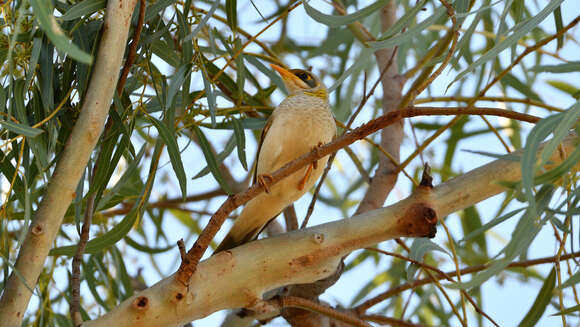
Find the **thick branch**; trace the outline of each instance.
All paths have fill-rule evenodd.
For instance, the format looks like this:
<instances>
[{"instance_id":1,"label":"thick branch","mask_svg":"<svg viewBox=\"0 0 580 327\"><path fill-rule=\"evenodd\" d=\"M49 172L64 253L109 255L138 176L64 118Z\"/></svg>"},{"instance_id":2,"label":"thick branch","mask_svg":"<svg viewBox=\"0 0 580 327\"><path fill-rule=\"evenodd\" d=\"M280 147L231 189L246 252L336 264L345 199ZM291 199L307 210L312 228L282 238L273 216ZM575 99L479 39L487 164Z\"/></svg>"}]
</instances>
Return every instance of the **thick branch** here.
<instances>
[{"instance_id":1,"label":"thick branch","mask_svg":"<svg viewBox=\"0 0 580 327\"><path fill-rule=\"evenodd\" d=\"M34 288L44 265L45 259L58 232L65 213L75 195L75 191L93 149L103 129L118 77L132 14L136 0L109 0L101 42L89 88L81 112L54 172L45 194L20 250L15 266L18 274L13 271L6 284L0 303L0 320L4 326L20 326L31 296L29 288Z\"/></svg>"},{"instance_id":2,"label":"thick branch","mask_svg":"<svg viewBox=\"0 0 580 327\"><path fill-rule=\"evenodd\" d=\"M132 297L104 316L91 322L86 322L84 326L132 326L137 323L141 326L175 326L204 317L216 311L228 308L247 307L260 314L271 309L261 298L263 293L281 286L314 282L333 274L342 256L356 249L397 237L432 235L434 225L426 221L430 208L436 208L438 216L442 217L497 194L504 190L498 181L517 181L521 175L519 162L506 159L499 159L449 181L431 190L422 186L410 197L394 205L365 213L348 219L333 222L245 244L230 251L224 251L200 263L187 288L178 281L176 275L168 277L150 288ZM579 145L580 137L570 136L563 143L563 153L569 153ZM552 164L558 164L564 159L555 154L551 159Z\"/></svg>"},{"instance_id":3,"label":"thick branch","mask_svg":"<svg viewBox=\"0 0 580 327\"><path fill-rule=\"evenodd\" d=\"M462 115L466 114L493 115L517 119L522 121L535 122L540 119L534 116L500 109L488 108L484 109L472 108L416 108L410 107L402 110L390 112L367 123L345 134L334 141L318 148L300 157L285 165L271 175L270 186L310 163L326 156L393 123L398 122L401 118L428 115ZM183 285L187 286L191 277L195 271L198 263L205 251L225 220L234 209L244 204L251 199L264 191L264 187L257 183L244 192L229 197L215 213L194 244L187 254L178 271L178 278Z\"/></svg>"}]
</instances>

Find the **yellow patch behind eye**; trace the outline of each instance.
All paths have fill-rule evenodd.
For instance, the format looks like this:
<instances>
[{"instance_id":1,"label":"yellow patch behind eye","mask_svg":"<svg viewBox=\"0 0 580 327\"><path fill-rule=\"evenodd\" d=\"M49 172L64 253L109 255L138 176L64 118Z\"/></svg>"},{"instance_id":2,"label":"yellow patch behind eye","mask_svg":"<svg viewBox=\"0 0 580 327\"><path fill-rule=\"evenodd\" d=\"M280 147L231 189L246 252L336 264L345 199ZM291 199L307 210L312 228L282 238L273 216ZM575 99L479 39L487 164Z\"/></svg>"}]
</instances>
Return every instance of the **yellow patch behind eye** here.
<instances>
[{"instance_id":1,"label":"yellow patch behind eye","mask_svg":"<svg viewBox=\"0 0 580 327\"><path fill-rule=\"evenodd\" d=\"M323 100L327 98L328 94L327 90L323 88L322 88L312 92L304 92L304 94L311 96L312 96L323 99Z\"/></svg>"}]
</instances>

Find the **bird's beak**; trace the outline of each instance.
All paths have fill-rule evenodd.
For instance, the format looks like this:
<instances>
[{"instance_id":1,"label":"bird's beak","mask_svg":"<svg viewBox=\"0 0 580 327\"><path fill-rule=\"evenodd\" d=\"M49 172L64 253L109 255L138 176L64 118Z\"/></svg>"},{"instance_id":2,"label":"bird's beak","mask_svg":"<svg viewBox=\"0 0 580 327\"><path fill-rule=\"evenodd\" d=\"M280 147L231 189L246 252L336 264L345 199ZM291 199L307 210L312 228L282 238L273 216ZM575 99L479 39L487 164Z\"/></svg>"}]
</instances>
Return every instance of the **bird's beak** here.
<instances>
[{"instance_id":1,"label":"bird's beak","mask_svg":"<svg viewBox=\"0 0 580 327\"><path fill-rule=\"evenodd\" d=\"M307 84L291 72L284 68L274 64L270 64L271 67L279 73L286 87L290 93L292 93L297 90L302 89L308 89L309 87Z\"/></svg>"}]
</instances>

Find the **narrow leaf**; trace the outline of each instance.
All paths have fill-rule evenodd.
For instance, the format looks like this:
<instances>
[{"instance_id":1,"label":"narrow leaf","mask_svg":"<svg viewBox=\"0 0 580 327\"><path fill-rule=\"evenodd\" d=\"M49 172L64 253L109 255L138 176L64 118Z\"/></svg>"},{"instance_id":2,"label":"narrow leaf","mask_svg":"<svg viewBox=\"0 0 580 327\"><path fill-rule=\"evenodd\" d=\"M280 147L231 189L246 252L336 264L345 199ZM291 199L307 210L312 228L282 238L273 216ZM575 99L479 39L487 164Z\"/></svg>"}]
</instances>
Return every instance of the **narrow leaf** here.
<instances>
[{"instance_id":1,"label":"narrow leaf","mask_svg":"<svg viewBox=\"0 0 580 327\"><path fill-rule=\"evenodd\" d=\"M236 140L238 157L244 169L247 171L248 169L246 157L245 144L246 144L245 137L245 133L243 128L239 120L235 119L232 119L232 124L234 128L234 135Z\"/></svg>"},{"instance_id":2,"label":"narrow leaf","mask_svg":"<svg viewBox=\"0 0 580 327\"><path fill-rule=\"evenodd\" d=\"M537 27L545 18L557 8L559 7L563 0L555 0L549 2L544 9L543 9L535 16L518 24L514 28L514 32L498 43L491 49L481 56L464 70L458 74L454 80L449 84L451 85L463 78L468 74L472 72L478 67L490 60L496 59L499 53L515 44L533 29Z\"/></svg>"},{"instance_id":3,"label":"narrow leaf","mask_svg":"<svg viewBox=\"0 0 580 327\"><path fill-rule=\"evenodd\" d=\"M520 327L535 326L542 316L546 309L552 297L556 279L556 272L554 268L552 268L551 272L545 280L542 287L539 292L532 306L528 312L519 325Z\"/></svg>"},{"instance_id":4,"label":"narrow leaf","mask_svg":"<svg viewBox=\"0 0 580 327\"><path fill-rule=\"evenodd\" d=\"M227 18L227 22L232 31L235 32L237 31L237 1L235 0L226 0L226 4L225 6Z\"/></svg>"},{"instance_id":5,"label":"narrow leaf","mask_svg":"<svg viewBox=\"0 0 580 327\"><path fill-rule=\"evenodd\" d=\"M8 130L13 132L19 135L22 135L28 137L35 137L45 132L41 129L35 128L22 124L17 123L10 121L0 121L0 125L1 125Z\"/></svg>"},{"instance_id":6,"label":"narrow leaf","mask_svg":"<svg viewBox=\"0 0 580 327\"><path fill-rule=\"evenodd\" d=\"M360 10L350 14L346 15L336 16L338 15L328 15L321 12L309 5L307 1L303 1L303 5L305 10L308 15L316 21L330 27L336 27L351 24L378 11L381 8L390 0L380 0Z\"/></svg>"},{"instance_id":7,"label":"narrow leaf","mask_svg":"<svg viewBox=\"0 0 580 327\"><path fill-rule=\"evenodd\" d=\"M572 61L567 63L556 65L544 65L536 66L531 68L530 71L535 72L539 72L560 73L564 73L575 72L580 71L580 61Z\"/></svg>"},{"instance_id":8,"label":"narrow leaf","mask_svg":"<svg viewBox=\"0 0 580 327\"><path fill-rule=\"evenodd\" d=\"M89 54L83 51L70 40L61 29L52 13L51 1L35 0L31 0L30 3L32 6L37 20L41 28L52 42L55 46L55 47L81 63L90 64L92 63L92 56Z\"/></svg>"},{"instance_id":9,"label":"narrow leaf","mask_svg":"<svg viewBox=\"0 0 580 327\"><path fill-rule=\"evenodd\" d=\"M187 181L185 172L177 142L173 128L169 128L167 125L156 119L150 116L150 121L153 123L167 147L168 154L174 171L179 182L183 198L187 197ZM173 122L169 122L169 124L173 124Z\"/></svg>"},{"instance_id":10,"label":"narrow leaf","mask_svg":"<svg viewBox=\"0 0 580 327\"><path fill-rule=\"evenodd\" d=\"M207 162L211 172L214 177L219 184L226 193L231 194L233 193L226 181L224 179L219 169L218 161L214 155L207 139L201 130L198 126L192 126L193 130L194 130L199 142L199 144Z\"/></svg>"},{"instance_id":11,"label":"narrow leaf","mask_svg":"<svg viewBox=\"0 0 580 327\"><path fill-rule=\"evenodd\" d=\"M106 7L106 0L86 0L76 4L69 9L67 11L60 19L67 21L76 19L84 16L88 16Z\"/></svg>"}]
</instances>

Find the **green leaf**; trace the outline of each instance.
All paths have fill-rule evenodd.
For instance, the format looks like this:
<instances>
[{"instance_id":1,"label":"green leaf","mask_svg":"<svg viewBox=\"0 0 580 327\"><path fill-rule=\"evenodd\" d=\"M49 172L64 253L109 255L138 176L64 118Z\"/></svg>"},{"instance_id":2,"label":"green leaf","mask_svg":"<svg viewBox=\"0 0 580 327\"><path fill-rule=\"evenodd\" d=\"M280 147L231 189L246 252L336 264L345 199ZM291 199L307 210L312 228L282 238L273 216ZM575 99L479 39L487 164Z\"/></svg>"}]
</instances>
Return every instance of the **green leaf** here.
<instances>
[{"instance_id":1,"label":"green leaf","mask_svg":"<svg viewBox=\"0 0 580 327\"><path fill-rule=\"evenodd\" d=\"M567 315L571 313L574 313L580 311L580 305L576 305L569 308L567 308L562 311L560 311L551 315L552 316L563 315Z\"/></svg>"},{"instance_id":2,"label":"green leaf","mask_svg":"<svg viewBox=\"0 0 580 327\"><path fill-rule=\"evenodd\" d=\"M145 245L139 244L139 243L128 236L127 235L124 239L124 240L127 244L128 245L141 252L152 254L164 253L174 248L175 246L173 245L162 248L153 248Z\"/></svg>"},{"instance_id":3,"label":"green leaf","mask_svg":"<svg viewBox=\"0 0 580 327\"><path fill-rule=\"evenodd\" d=\"M555 151L562 141L569 133L573 125L575 125L577 121L580 116L580 101L578 101L568 109L565 112L559 113L556 116L560 118L558 123L552 132L553 136L547 143L542 150L540 154L540 167L547 163L551 156L554 151Z\"/></svg>"},{"instance_id":4,"label":"green leaf","mask_svg":"<svg viewBox=\"0 0 580 327\"><path fill-rule=\"evenodd\" d=\"M203 27L207 24L207 22L212 16L220 4L220 1L215 1L213 5L209 10L207 14L199 23L193 31L182 40L184 41L188 41L194 38L201 29Z\"/></svg>"},{"instance_id":5,"label":"green leaf","mask_svg":"<svg viewBox=\"0 0 580 327\"><path fill-rule=\"evenodd\" d=\"M247 171L249 166L247 165L245 145L246 145L245 137L245 133L240 121L234 118L232 122L234 129L234 134L237 145L237 151L239 160L243 167Z\"/></svg>"},{"instance_id":6,"label":"green leaf","mask_svg":"<svg viewBox=\"0 0 580 327\"><path fill-rule=\"evenodd\" d=\"M503 252L505 254L503 258L492 263L490 267L474 276L469 282L465 282L452 284L446 284L443 286L453 289L469 289L478 286L505 269L516 257L529 248L529 246L541 229L543 225L549 218L551 214L549 214L538 222L536 218L549 207L548 205L555 191L555 187L551 185L545 185L537 192L535 200L538 203L536 209L528 207L524 214L519 220L513 231L509 242L500 253Z\"/></svg>"},{"instance_id":7,"label":"green leaf","mask_svg":"<svg viewBox=\"0 0 580 327\"><path fill-rule=\"evenodd\" d=\"M216 157L218 161L219 162L223 162L233 151L236 146L235 137L236 136L232 136L228 141L225 146L223 150L219 153L218 153ZM192 179L196 179L204 176L211 172L209 166L206 166L197 173Z\"/></svg>"},{"instance_id":8,"label":"green leaf","mask_svg":"<svg viewBox=\"0 0 580 327\"><path fill-rule=\"evenodd\" d=\"M107 1L105 0L86 0L76 4L66 11L66 13L59 18L65 21L73 20L84 16L88 16L106 7Z\"/></svg>"},{"instance_id":9,"label":"green leaf","mask_svg":"<svg viewBox=\"0 0 580 327\"><path fill-rule=\"evenodd\" d=\"M336 79L335 83L328 89L329 93L334 91L336 89L350 76L363 68L367 64L369 63L371 54L375 51L369 48L363 48L357 56L357 60L348 69L344 71L340 77Z\"/></svg>"},{"instance_id":10,"label":"green leaf","mask_svg":"<svg viewBox=\"0 0 580 327\"><path fill-rule=\"evenodd\" d=\"M150 4L146 9L146 13L144 21L147 22L153 20L158 13L163 10L167 7L177 1L175 0L160 0L153 2L154 3L149 2Z\"/></svg>"},{"instance_id":11,"label":"green leaf","mask_svg":"<svg viewBox=\"0 0 580 327\"><path fill-rule=\"evenodd\" d=\"M409 10L405 11L405 14L398 19L396 21L391 27L381 34L379 40L383 40L391 37L400 32L404 29L408 27L416 18L418 13L423 9L425 4L428 0L423 0L418 2Z\"/></svg>"},{"instance_id":12,"label":"green leaf","mask_svg":"<svg viewBox=\"0 0 580 327\"><path fill-rule=\"evenodd\" d=\"M203 153L209 168L212 174L216 180L220 185L225 192L229 194L233 193L231 189L224 179L219 168L218 162L212 151L207 139L199 127L195 125L192 127L198 139L199 145Z\"/></svg>"},{"instance_id":13,"label":"green leaf","mask_svg":"<svg viewBox=\"0 0 580 327\"><path fill-rule=\"evenodd\" d=\"M420 23L412 27L402 34L382 40L380 39L375 42L369 42L370 47L374 49L390 48L396 46L400 45L406 42L410 42L411 39L425 31L428 27L436 23L440 18L444 16L447 12L446 8L442 7L435 10L432 16L424 20Z\"/></svg>"},{"instance_id":14,"label":"green leaf","mask_svg":"<svg viewBox=\"0 0 580 327\"><path fill-rule=\"evenodd\" d=\"M91 64L93 59L91 55L83 51L70 40L61 29L52 13L51 1L37 0L30 0L34 13L41 28L52 42L56 48L62 51L79 62L87 64Z\"/></svg>"},{"instance_id":15,"label":"green leaf","mask_svg":"<svg viewBox=\"0 0 580 327\"><path fill-rule=\"evenodd\" d=\"M532 306L526 315L522 320L519 325L520 327L535 326L542 316L546 309L552 297L556 279L556 272L554 268L552 268L551 272L545 280Z\"/></svg>"},{"instance_id":16,"label":"green leaf","mask_svg":"<svg viewBox=\"0 0 580 327\"><path fill-rule=\"evenodd\" d=\"M544 65L536 66L531 68L530 71L535 72L563 73L576 72L580 71L580 61L572 61L567 63L556 65Z\"/></svg>"},{"instance_id":17,"label":"green leaf","mask_svg":"<svg viewBox=\"0 0 580 327\"><path fill-rule=\"evenodd\" d=\"M139 217L141 217L145 205L151 193L151 185L153 185L157 170L158 160L163 148L160 140L157 140L152 158L158 158L152 160L147 182L143 184L140 195L128 214L116 225L110 230L104 234L89 241L86 246L85 253L92 254L100 253L103 250L113 245L125 237L129 233ZM77 246L74 245L70 246L65 246L52 249L48 254L52 256L57 256L61 255L72 256L75 254Z\"/></svg>"},{"instance_id":18,"label":"green leaf","mask_svg":"<svg viewBox=\"0 0 580 327\"><path fill-rule=\"evenodd\" d=\"M499 42L492 48L467 67L466 69L459 73L456 77L450 84L451 85L463 78L472 72L478 67L490 60L494 60L504 50L514 45L533 29L537 27L547 16L559 7L563 0L553 0L548 3L544 9L543 9L535 16L516 25L513 29L513 33Z\"/></svg>"},{"instance_id":19,"label":"green leaf","mask_svg":"<svg viewBox=\"0 0 580 327\"><path fill-rule=\"evenodd\" d=\"M476 237L484 232L505 221L526 209L524 208L519 208L499 217L495 218L489 222L476 229L464 236L464 238L457 243L460 243L466 242Z\"/></svg>"},{"instance_id":20,"label":"green leaf","mask_svg":"<svg viewBox=\"0 0 580 327\"><path fill-rule=\"evenodd\" d=\"M95 254L113 245L127 235L137 220L138 214L137 205L135 205L133 209L115 226L111 230L104 234L89 241L85 249L85 253L90 254ZM72 245L70 246L64 246L52 249L48 254L52 256L72 256L76 253L77 245Z\"/></svg>"},{"instance_id":21,"label":"green leaf","mask_svg":"<svg viewBox=\"0 0 580 327\"><path fill-rule=\"evenodd\" d=\"M562 163L556 167L540 175L535 177L534 184L542 184L551 183L573 169L573 168L580 160L580 147L577 147L572 153L568 155Z\"/></svg>"},{"instance_id":22,"label":"green leaf","mask_svg":"<svg viewBox=\"0 0 580 327\"><path fill-rule=\"evenodd\" d=\"M31 127L23 124L15 123L11 121L0 121L0 125L1 125L8 130L17 134L32 138L37 136L45 132L41 129Z\"/></svg>"},{"instance_id":23,"label":"green leaf","mask_svg":"<svg viewBox=\"0 0 580 327\"><path fill-rule=\"evenodd\" d=\"M236 32L237 30L237 1L235 0L226 0L226 4L225 6L228 26L231 28L232 32Z\"/></svg>"},{"instance_id":24,"label":"green leaf","mask_svg":"<svg viewBox=\"0 0 580 327\"><path fill-rule=\"evenodd\" d=\"M211 79L208 73L204 62L205 58L200 54L201 59L200 62L200 67L202 71L202 77L206 96L210 113L212 126L215 126L216 122L216 106L217 108L216 100L216 96L213 90L213 86L211 83Z\"/></svg>"},{"instance_id":25,"label":"green leaf","mask_svg":"<svg viewBox=\"0 0 580 327\"><path fill-rule=\"evenodd\" d=\"M577 95L579 91L580 93L580 88L578 88L568 83L568 82L556 80L547 80L546 83L555 88L570 95L575 98L578 99Z\"/></svg>"},{"instance_id":26,"label":"green leaf","mask_svg":"<svg viewBox=\"0 0 580 327\"><path fill-rule=\"evenodd\" d=\"M561 11L561 7L558 7L554 12L554 19L557 33L560 32L563 27L562 16ZM557 48L558 50L563 47L564 39L564 34L560 34L557 39Z\"/></svg>"},{"instance_id":27,"label":"green leaf","mask_svg":"<svg viewBox=\"0 0 580 327\"><path fill-rule=\"evenodd\" d=\"M167 93L165 108L170 108L173 104L173 100L175 96L183 84L186 78L191 72L192 64L185 64L180 67L173 75L170 80L169 87Z\"/></svg>"},{"instance_id":28,"label":"green leaf","mask_svg":"<svg viewBox=\"0 0 580 327\"><path fill-rule=\"evenodd\" d=\"M435 251L439 251L444 253L450 256L448 252L443 248L438 245L427 238L415 238L411 246L410 258L416 261L422 262L424 257L428 252ZM414 264L410 262L407 272L407 279L410 280L412 279L418 267Z\"/></svg>"},{"instance_id":29,"label":"green leaf","mask_svg":"<svg viewBox=\"0 0 580 327\"><path fill-rule=\"evenodd\" d=\"M537 123L529 134L526 140L526 144L522 156L521 164L522 178L522 185L527 200L532 211L535 211L535 203L534 194L532 190L535 175L538 168L537 163L538 150L541 143L548 135L554 131L556 127L560 122L562 118L562 114L556 114L543 119Z\"/></svg>"},{"instance_id":30,"label":"green leaf","mask_svg":"<svg viewBox=\"0 0 580 327\"><path fill-rule=\"evenodd\" d=\"M168 154L174 171L179 182L183 198L187 197L187 181L185 172L175 134L173 126L173 121L167 122L167 124L160 121L153 117L149 117L151 121L158 131L163 141L167 147Z\"/></svg>"},{"instance_id":31,"label":"green leaf","mask_svg":"<svg viewBox=\"0 0 580 327\"><path fill-rule=\"evenodd\" d=\"M518 79L511 73L507 73L500 81L500 83L509 86L518 91L524 95L528 98L541 102L543 102L539 95L535 92L527 85Z\"/></svg>"},{"instance_id":32,"label":"green leaf","mask_svg":"<svg viewBox=\"0 0 580 327\"><path fill-rule=\"evenodd\" d=\"M350 14L337 16L338 15L329 15L325 14L310 6L307 1L303 1L303 5L305 10L308 15L316 21L330 27L336 27L351 24L378 11L381 8L387 4L391 0L380 0L362 9Z\"/></svg>"}]
</instances>

